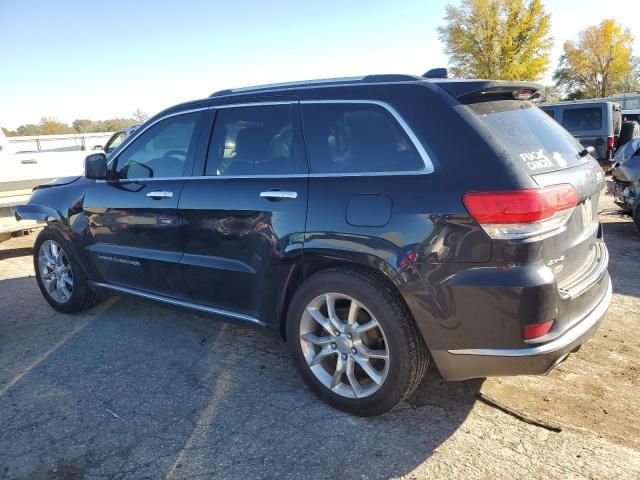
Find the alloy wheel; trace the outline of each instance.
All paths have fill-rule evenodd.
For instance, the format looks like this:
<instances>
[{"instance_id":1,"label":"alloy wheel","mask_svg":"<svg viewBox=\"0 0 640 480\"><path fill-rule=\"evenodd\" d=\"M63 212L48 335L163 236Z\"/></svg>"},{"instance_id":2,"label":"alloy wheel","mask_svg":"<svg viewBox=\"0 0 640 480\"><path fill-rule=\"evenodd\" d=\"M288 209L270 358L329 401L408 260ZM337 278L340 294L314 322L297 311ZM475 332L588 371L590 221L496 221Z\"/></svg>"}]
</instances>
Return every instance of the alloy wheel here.
<instances>
[{"instance_id":1,"label":"alloy wheel","mask_svg":"<svg viewBox=\"0 0 640 480\"><path fill-rule=\"evenodd\" d=\"M63 248L56 242L52 240L46 240L40 247L38 257L39 275L46 292L53 300L59 303L65 303L69 301L73 292L73 272L68 258Z\"/></svg>"},{"instance_id":2,"label":"alloy wheel","mask_svg":"<svg viewBox=\"0 0 640 480\"><path fill-rule=\"evenodd\" d=\"M383 385L388 373L390 358L388 346L381 325L365 306L350 296L338 293L326 293L315 298L307 305L300 323L300 343L304 357L313 374L327 388L339 395L349 398L362 398L374 394Z\"/></svg>"}]
</instances>

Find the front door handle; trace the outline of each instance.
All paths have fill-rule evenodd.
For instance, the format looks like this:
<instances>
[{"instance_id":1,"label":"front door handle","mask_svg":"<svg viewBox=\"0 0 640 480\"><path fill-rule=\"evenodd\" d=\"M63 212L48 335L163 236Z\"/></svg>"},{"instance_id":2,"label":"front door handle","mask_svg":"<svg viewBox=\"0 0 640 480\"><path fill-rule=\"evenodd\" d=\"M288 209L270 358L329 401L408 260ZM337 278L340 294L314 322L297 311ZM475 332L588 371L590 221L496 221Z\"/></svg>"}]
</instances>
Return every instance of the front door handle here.
<instances>
[{"instance_id":1,"label":"front door handle","mask_svg":"<svg viewBox=\"0 0 640 480\"><path fill-rule=\"evenodd\" d=\"M261 192L259 196L262 198L277 200L284 199L297 199L297 192L289 191L271 190L273 191L265 191Z\"/></svg>"},{"instance_id":2,"label":"front door handle","mask_svg":"<svg viewBox=\"0 0 640 480\"><path fill-rule=\"evenodd\" d=\"M173 193L174 192L161 190L158 190L147 193L146 196L155 199L171 198L173 197Z\"/></svg>"}]
</instances>

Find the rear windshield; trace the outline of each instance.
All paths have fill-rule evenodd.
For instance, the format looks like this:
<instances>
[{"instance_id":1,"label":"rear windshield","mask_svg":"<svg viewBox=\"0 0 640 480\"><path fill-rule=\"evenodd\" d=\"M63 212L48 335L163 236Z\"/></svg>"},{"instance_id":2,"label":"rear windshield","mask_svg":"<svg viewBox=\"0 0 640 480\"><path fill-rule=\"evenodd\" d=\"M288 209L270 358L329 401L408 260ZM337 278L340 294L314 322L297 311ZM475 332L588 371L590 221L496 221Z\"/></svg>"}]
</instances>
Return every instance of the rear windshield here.
<instances>
[{"instance_id":1,"label":"rear windshield","mask_svg":"<svg viewBox=\"0 0 640 480\"><path fill-rule=\"evenodd\" d=\"M602 127L602 109L599 107L587 107L583 108L573 108L564 110L562 124L567 130L574 132L593 130L600 130Z\"/></svg>"},{"instance_id":2,"label":"rear windshield","mask_svg":"<svg viewBox=\"0 0 640 480\"><path fill-rule=\"evenodd\" d=\"M539 108L528 102L507 100L507 101L486 102L475 104L469 106L479 117L512 158L523 165L530 173L540 173L574 166L587 161L577 155L583 148L572 135Z\"/></svg>"}]
</instances>

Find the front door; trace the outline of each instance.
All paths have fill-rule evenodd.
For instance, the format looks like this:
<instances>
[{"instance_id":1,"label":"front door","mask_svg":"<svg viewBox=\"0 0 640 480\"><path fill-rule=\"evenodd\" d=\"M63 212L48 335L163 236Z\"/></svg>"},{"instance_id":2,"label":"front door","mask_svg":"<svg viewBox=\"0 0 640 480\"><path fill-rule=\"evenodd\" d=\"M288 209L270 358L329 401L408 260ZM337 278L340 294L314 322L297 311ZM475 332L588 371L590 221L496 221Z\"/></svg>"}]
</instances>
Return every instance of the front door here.
<instances>
[{"instance_id":1,"label":"front door","mask_svg":"<svg viewBox=\"0 0 640 480\"><path fill-rule=\"evenodd\" d=\"M98 181L88 189L84 202L84 210L87 218L90 235L86 243L86 249L103 282L114 285L177 298L187 298L180 272L179 263L182 253L180 230L183 221L178 214L177 205L185 182L184 177L192 168L203 112L198 111L168 116L144 128L114 159L111 170L113 178L107 181Z\"/></svg>"},{"instance_id":2,"label":"front door","mask_svg":"<svg viewBox=\"0 0 640 480\"><path fill-rule=\"evenodd\" d=\"M308 177L300 129L299 108L296 100L280 102L217 107L206 160L202 157L199 174L185 184L179 204L180 215L185 221L183 232L184 255L181 262L183 275L188 290L195 302L256 319L267 322L274 317L278 298L295 261L301 255L306 216Z\"/></svg>"}]
</instances>

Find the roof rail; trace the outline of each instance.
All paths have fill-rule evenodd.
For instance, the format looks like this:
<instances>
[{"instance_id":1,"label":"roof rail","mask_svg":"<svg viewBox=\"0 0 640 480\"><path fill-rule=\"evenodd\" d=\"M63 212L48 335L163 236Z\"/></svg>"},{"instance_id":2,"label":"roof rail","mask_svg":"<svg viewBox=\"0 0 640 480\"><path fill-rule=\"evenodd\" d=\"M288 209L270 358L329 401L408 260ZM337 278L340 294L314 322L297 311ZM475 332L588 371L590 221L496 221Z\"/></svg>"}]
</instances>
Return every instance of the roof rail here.
<instances>
[{"instance_id":1,"label":"roof rail","mask_svg":"<svg viewBox=\"0 0 640 480\"><path fill-rule=\"evenodd\" d=\"M234 94L260 92L260 91L277 90L298 87L307 87L331 84L335 85L365 83L379 83L421 80L421 77L411 75L399 74L376 74L364 76L321 79L268 84L254 86L220 90L213 93L209 97L216 97Z\"/></svg>"}]
</instances>

